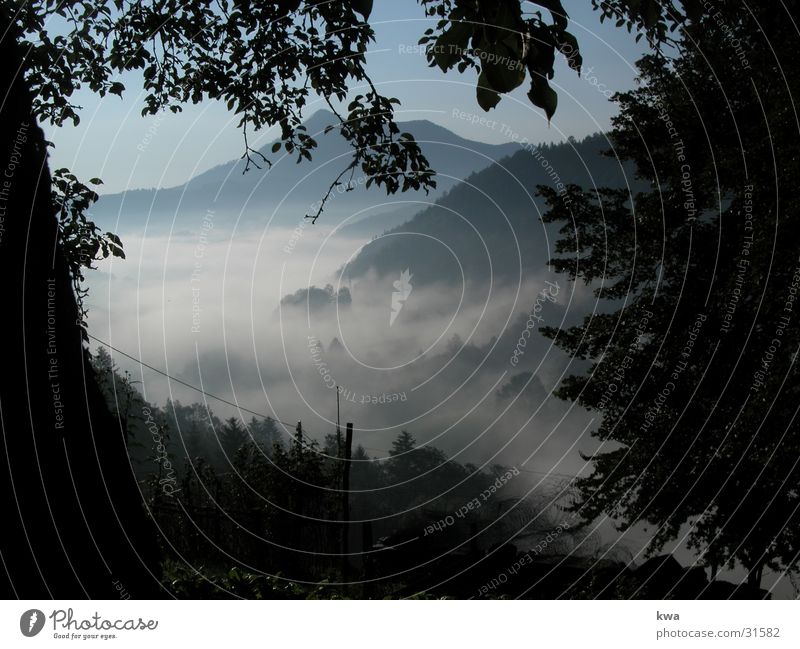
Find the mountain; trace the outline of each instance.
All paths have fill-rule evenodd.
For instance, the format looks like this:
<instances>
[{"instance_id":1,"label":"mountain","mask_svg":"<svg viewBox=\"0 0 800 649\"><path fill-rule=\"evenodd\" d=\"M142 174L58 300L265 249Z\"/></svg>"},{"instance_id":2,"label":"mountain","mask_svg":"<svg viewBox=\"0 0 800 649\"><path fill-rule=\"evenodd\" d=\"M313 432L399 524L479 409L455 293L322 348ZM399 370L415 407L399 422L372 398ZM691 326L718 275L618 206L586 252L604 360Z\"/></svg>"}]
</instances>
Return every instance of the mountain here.
<instances>
[{"instance_id":1,"label":"mountain","mask_svg":"<svg viewBox=\"0 0 800 649\"><path fill-rule=\"evenodd\" d=\"M415 215L419 208L418 204L411 203L389 211L372 213L344 225L338 229L337 236L361 239L367 239L378 236L403 224L408 221Z\"/></svg>"},{"instance_id":2,"label":"mountain","mask_svg":"<svg viewBox=\"0 0 800 649\"><path fill-rule=\"evenodd\" d=\"M391 229L362 248L358 255L343 269L345 275L354 280L374 271L378 276L395 275L408 267L419 285L445 282L456 285L462 282L483 283L502 280L517 281L533 270L542 269L552 255L560 226L542 224L540 217L545 206L536 193L536 186L574 183L586 187L625 187L626 183L639 186L633 179L633 169L602 153L611 147L605 137L598 134L581 140L549 145L519 147L511 156L468 177L430 206L420 211L409 221Z\"/></svg>"},{"instance_id":3,"label":"mountain","mask_svg":"<svg viewBox=\"0 0 800 649\"><path fill-rule=\"evenodd\" d=\"M102 196L91 213L99 224L114 222L119 214L122 231L141 226L150 214L149 227L174 225L195 228L209 209L216 214L223 213L246 222L256 222L266 225L295 227L305 214L314 211L314 204L324 196L332 182L349 161L352 150L337 128L324 134L325 127L338 123L332 112L318 111L305 122L307 131L319 144L312 154L313 160L297 164L295 155L272 154L272 141L259 151L274 164L269 168L252 168L244 175L245 161L234 160L208 170L180 186L162 189L142 189ZM514 152L519 146L512 143L496 145L467 140L429 121L419 120L400 123L400 129L414 135L432 166L438 173L436 191L428 195L410 192L387 197L381 188L366 189L357 169L353 179L354 191L334 191L327 205L324 218L325 224L336 224L349 217L359 218L361 210L370 210L372 214L393 212L401 204L414 200L430 202L441 196L461 179Z\"/></svg>"}]
</instances>

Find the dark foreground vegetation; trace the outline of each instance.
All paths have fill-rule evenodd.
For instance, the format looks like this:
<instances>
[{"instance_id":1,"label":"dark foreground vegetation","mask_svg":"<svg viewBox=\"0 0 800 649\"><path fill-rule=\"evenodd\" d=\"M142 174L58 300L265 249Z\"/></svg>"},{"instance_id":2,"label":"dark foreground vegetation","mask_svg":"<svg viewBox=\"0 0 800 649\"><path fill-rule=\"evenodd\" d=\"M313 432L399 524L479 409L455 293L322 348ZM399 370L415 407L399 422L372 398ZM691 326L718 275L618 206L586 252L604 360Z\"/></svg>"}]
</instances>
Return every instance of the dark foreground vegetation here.
<instances>
[{"instance_id":1,"label":"dark foreground vegetation","mask_svg":"<svg viewBox=\"0 0 800 649\"><path fill-rule=\"evenodd\" d=\"M333 431L321 446L298 427L292 432L270 418L220 420L206 404L169 402L162 408L146 402L126 374L117 371L109 354L101 347L93 362L109 406L125 434L144 502L160 534L162 585L176 596L191 598L384 598L388 597L459 598L747 598L767 596L764 591L719 580L709 581L705 567L684 568L670 555L655 557L638 566L624 547L605 544L569 511L576 498L572 481L560 480L528 496L513 484L519 469L496 465L487 470L453 461L433 446L418 446L410 433L399 433L387 458L377 460L357 445L349 462L344 457L344 434ZM342 480L347 467L350 493L345 502Z\"/></svg>"}]
</instances>

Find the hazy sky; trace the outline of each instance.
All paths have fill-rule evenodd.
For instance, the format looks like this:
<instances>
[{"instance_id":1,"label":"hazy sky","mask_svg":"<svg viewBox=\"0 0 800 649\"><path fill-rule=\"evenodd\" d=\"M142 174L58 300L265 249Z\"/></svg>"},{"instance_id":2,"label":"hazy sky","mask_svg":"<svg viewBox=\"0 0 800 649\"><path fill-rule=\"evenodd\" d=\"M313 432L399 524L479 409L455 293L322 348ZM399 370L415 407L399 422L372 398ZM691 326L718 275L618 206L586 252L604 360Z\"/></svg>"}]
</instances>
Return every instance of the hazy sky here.
<instances>
[{"instance_id":1,"label":"hazy sky","mask_svg":"<svg viewBox=\"0 0 800 649\"><path fill-rule=\"evenodd\" d=\"M571 30L579 40L587 72L580 79L560 58L553 83L559 95L559 109L549 128L543 114L526 99L527 83L506 98L488 115L499 123L495 128L478 127L453 115L454 109L476 113L481 112L475 101L476 72L442 74L440 70L428 68L424 55L415 52L415 47L424 30L434 24L414 0L377 0L372 17L377 39L368 55L368 69L383 93L400 98L399 119L430 119L469 139L491 142L510 140L499 124L507 124L511 129L535 142L561 140L572 134L577 137L607 128L615 107L606 100L610 92L631 87L634 77L633 64L645 47L634 43L633 36L609 23L600 24L598 14L592 11L589 0L568 0L564 3L572 18ZM103 192L117 192L129 188L178 186L196 174L241 155L243 144L233 118L222 103L210 101L186 108L182 114L140 117L143 95L137 75L131 74L122 78L128 90L123 98L111 96L101 99L88 92L80 94L76 102L83 106L82 123L76 128L48 129L50 139L56 143L53 164L72 168L81 178L100 177L104 180ZM275 131L259 133L258 145L273 139ZM313 102L308 108L309 115L322 106Z\"/></svg>"}]
</instances>

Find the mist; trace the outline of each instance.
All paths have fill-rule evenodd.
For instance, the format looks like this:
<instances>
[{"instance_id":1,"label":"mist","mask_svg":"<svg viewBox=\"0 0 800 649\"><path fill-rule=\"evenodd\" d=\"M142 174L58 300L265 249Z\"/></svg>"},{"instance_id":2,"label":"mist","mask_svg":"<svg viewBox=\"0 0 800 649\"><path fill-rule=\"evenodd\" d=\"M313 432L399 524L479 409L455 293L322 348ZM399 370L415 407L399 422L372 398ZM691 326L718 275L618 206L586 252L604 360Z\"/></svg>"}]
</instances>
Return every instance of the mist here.
<instances>
[{"instance_id":1,"label":"mist","mask_svg":"<svg viewBox=\"0 0 800 649\"><path fill-rule=\"evenodd\" d=\"M511 361L539 292L546 292L537 325L562 323L571 310L591 305L591 295L544 268L518 285L466 281L457 287L445 282L414 287L413 266L398 268L395 276L380 277L373 273L354 281L346 278L342 269L370 239L342 236L342 228L322 224L293 229L235 230L226 214L202 217L195 232L145 237L122 233L127 259L105 262L90 278L90 333L99 339L209 393L285 422L298 422L319 439L335 427L337 392L342 421L354 421L358 441L380 458L399 431L408 428L423 443L433 443L453 457L480 464L498 462L538 471L576 474L585 467L577 452L591 449L587 436L580 435L592 417L554 398L552 391L569 367L571 360L531 328L522 355ZM171 399L199 401L203 395L116 354L114 360L134 373L146 398L159 404ZM395 315L392 306L394 284L407 269L412 289ZM208 405L223 414L235 409L210 398ZM318 287L312 300L308 287Z\"/></svg>"}]
</instances>

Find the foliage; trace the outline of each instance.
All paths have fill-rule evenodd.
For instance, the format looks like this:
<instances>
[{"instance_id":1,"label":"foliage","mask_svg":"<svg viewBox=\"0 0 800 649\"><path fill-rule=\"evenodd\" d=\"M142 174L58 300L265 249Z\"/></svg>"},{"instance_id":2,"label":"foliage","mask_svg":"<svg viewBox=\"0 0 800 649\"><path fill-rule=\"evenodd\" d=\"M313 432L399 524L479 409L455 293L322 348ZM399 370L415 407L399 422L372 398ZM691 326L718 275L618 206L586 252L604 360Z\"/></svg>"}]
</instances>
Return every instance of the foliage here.
<instances>
[{"instance_id":1,"label":"foliage","mask_svg":"<svg viewBox=\"0 0 800 649\"><path fill-rule=\"evenodd\" d=\"M138 390L128 371L120 372L113 359L105 348L99 347L96 355L91 360L100 389L109 407L110 412L119 424L128 445L135 436L136 420L141 420L141 412L145 402Z\"/></svg>"},{"instance_id":2,"label":"foliage","mask_svg":"<svg viewBox=\"0 0 800 649\"><path fill-rule=\"evenodd\" d=\"M281 575L267 575L248 572L236 567L217 575L209 575L198 570L192 570L184 565L166 561L164 573L164 583L175 596L181 599L231 599L235 598L250 599L289 599L293 600L314 599L341 599L339 591L323 582L311 585L299 583L281 577Z\"/></svg>"},{"instance_id":3,"label":"foliage","mask_svg":"<svg viewBox=\"0 0 800 649\"><path fill-rule=\"evenodd\" d=\"M387 470L393 482L400 483L419 477L428 473L446 462L446 457L441 450L429 446L417 447L415 438L404 429L393 442L390 454L391 459L387 464Z\"/></svg>"},{"instance_id":4,"label":"foliage","mask_svg":"<svg viewBox=\"0 0 800 649\"><path fill-rule=\"evenodd\" d=\"M420 0L428 15L442 17L436 27L427 30L419 44L428 44L427 57L431 66L438 66L444 73L456 67L460 74L471 68L480 70L477 85L477 101L486 112L498 104L501 94L507 93L522 85L526 78L526 70L530 77L529 98L533 104L544 110L549 120L556 111L557 95L548 82L553 79L556 52L564 55L570 67L580 73L582 61L577 40L567 29L567 15L559 0L543 0L532 3L549 10L553 22L547 23L537 11L528 18L524 17L522 5L518 0L502 0L498 2L472 2L457 0Z\"/></svg>"},{"instance_id":5,"label":"foliage","mask_svg":"<svg viewBox=\"0 0 800 649\"><path fill-rule=\"evenodd\" d=\"M241 448L250 438L247 431L237 418L231 417L226 420L219 432L219 441L221 449L224 455L231 460Z\"/></svg>"},{"instance_id":6,"label":"foliage","mask_svg":"<svg viewBox=\"0 0 800 649\"><path fill-rule=\"evenodd\" d=\"M203 404L168 403L164 409L146 402L127 377L118 371L109 353L100 348L94 361L106 399L114 405L123 389L130 390L133 406L125 416L131 440L128 448L149 510L160 531L165 570L164 583L179 597L328 598L355 593L330 585L324 580L340 581L341 494L341 436L327 435L323 449L299 428L286 444L280 442L274 420L252 420L246 425L236 417L222 421ZM396 573L398 561L414 561L408 568L423 576L428 568L417 569L421 552L439 552L466 544L476 524L482 529L480 548L506 541L521 530L534 537L552 524L532 502L518 502L509 491L495 489L507 479L509 468L496 465L486 471L448 459L444 452L429 445L418 446L412 434L403 430L393 442L389 457L382 461L369 457L362 446L355 447L350 468L350 517L356 526L369 520L373 540L402 539L410 534L416 538L426 526L449 516L459 521L422 548L402 546L403 550L369 557L371 570L385 562L380 572ZM362 591L365 597L395 596L412 574L405 573ZM487 503L473 512L463 509L469 501L483 500ZM468 546L477 552L478 539ZM232 557L240 564L231 570ZM115 413L122 419L123 411L118 407ZM437 569L450 565L438 562Z\"/></svg>"},{"instance_id":7,"label":"foliage","mask_svg":"<svg viewBox=\"0 0 800 649\"><path fill-rule=\"evenodd\" d=\"M590 285L605 307L574 328L544 330L562 349L593 362L587 374L568 377L558 394L603 415L595 436L604 443L594 459L594 473L578 482L584 497L574 508L588 519L609 514L623 530L640 523L654 525L651 554L686 532L701 561L714 568L740 561L750 572L751 585L758 585L764 567L793 568L800 550L797 483L800 436L795 419L798 383L795 362L800 336L795 298L800 282L800 269L795 242L798 236L798 199L794 184L798 172L796 123L786 119L788 98L798 92L797 79L781 77L781 65L793 59L791 27L779 13L767 8L754 9L753 18L733 11L734 4L726 2L687 31L673 60L652 54L639 62L640 87L617 96L621 109L611 133L615 155L635 163L638 176L649 183L651 190L637 193L608 189L585 191L572 185L565 195L540 187L550 209L544 220L563 224L554 268Z\"/></svg>"},{"instance_id":8,"label":"foliage","mask_svg":"<svg viewBox=\"0 0 800 649\"><path fill-rule=\"evenodd\" d=\"M409 189L428 189L435 186L432 172L412 135L400 132L393 118L396 100L379 94L365 71L366 52L375 35L368 21L371 2L269 2L252 4L226 0L215 3L187 3L179 0L122 2L115 0L52 3L41 0L23 4L16 15L28 51L26 76L36 97L35 115L58 126L67 120L79 121L79 107L72 103L73 94L84 85L101 96L124 93L125 87L118 77L124 72L139 71L145 93L143 115L166 109L179 113L183 104L212 99L221 101L238 116L244 139L244 158L254 166L271 161L248 145L247 132L278 124L281 130L283 150L299 160L309 159L317 144L302 124L303 108L312 96L321 96L335 111L334 102L346 102L351 88L365 89L349 102L345 116L340 114L342 135L354 146L352 160L332 186L346 173L360 167L371 183L385 188L388 193ZM51 36L50 19L66 23L68 33Z\"/></svg>"},{"instance_id":9,"label":"foliage","mask_svg":"<svg viewBox=\"0 0 800 649\"><path fill-rule=\"evenodd\" d=\"M499 103L501 95L512 91L530 79L528 97L533 104L544 111L549 122L556 111L558 96L548 82L554 78L556 55L562 55L570 68L580 74L582 62L578 40L568 29L568 15L560 0L539 0L524 4L516 0L502 0L495 2L476 2L468 0L420 0L428 15L441 17L435 28L427 29L419 44L428 44L427 58L431 67L438 66L444 73L455 68L460 74L471 68L479 72L476 91L478 104L487 112ZM649 42L658 52L665 45L676 42L669 35L702 15L702 3L698 0L688 0L679 6L670 0L592 0L593 9L600 11L600 20L614 19L617 26L637 31L637 40L646 35ZM525 4L537 5L541 10L525 12ZM550 21L544 18L541 9L549 13Z\"/></svg>"},{"instance_id":10,"label":"foliage","mask_svg":"<svg viewBox=\"0 0 800 649\"><path fill-rule=\"evenodd\" d=\"M97 193L88 186L79 181L68 169L58 168L52 174L52 200L58 215L59 241L66 256L84 327L87 313L83 301L88 289L81 288L84 278L84 270L94 268L93 263L111 256L125 259L121 240L112 232L103 232L87 215L87 210L98 198ZM103 183L99 178L92 178L88 184L97 186Z\"/></svg>"},{"instance_id":11,"label":"foliage","mask_svg":"<svg viewBox=\"0 0 800 649\"><path fill-rule=\"evenodd\" d=\"M624 27L630 32L637 31L637 43L645 35L654 50L659 51L665 45L671 45L679 43L670 35L690 21L698 22L704 14L704 3L700 0L684 0L680 3L676 3L671 0L592 0L592 7L600 13L600 21L613 20L618 28Z\"/></svg>"}]
</instances>

